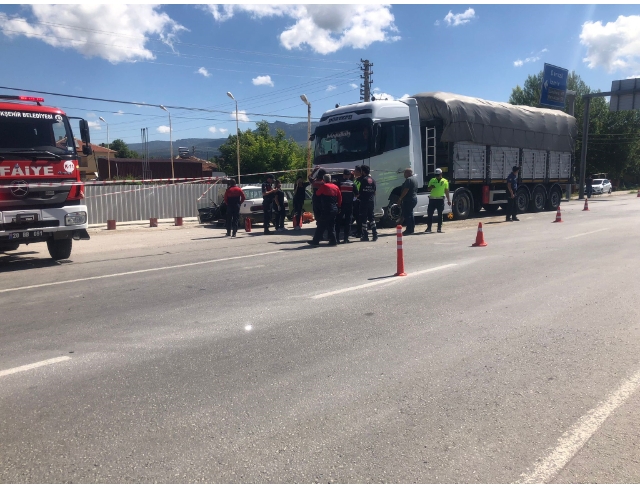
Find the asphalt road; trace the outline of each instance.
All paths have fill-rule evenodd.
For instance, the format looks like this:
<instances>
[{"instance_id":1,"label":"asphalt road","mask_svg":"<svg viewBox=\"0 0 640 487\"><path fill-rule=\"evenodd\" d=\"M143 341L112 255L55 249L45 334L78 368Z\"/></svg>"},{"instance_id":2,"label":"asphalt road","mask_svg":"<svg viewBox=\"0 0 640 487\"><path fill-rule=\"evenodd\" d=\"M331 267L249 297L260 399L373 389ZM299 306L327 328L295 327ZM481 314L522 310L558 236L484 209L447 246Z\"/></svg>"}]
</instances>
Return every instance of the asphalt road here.
<instances>
[{"instance_id":1,"label":"asphalt road","mask_svg":"<svg viewBox=\"0 0 640 487\"><path fill-rule=\"evenodd\" d=\"M640 482L640 336L638 258L640 199L626 195L594 199L585 213L580 202L563 203L562 223L552 224L553 213L525 214L517 223L502 223L503 217L483 218L487 248L473 248L477 221L445 223L445 234L407 236L404 243L407 277L396 277L396 233L388 229L378 242L309 249L308 236L290 232L269 236L253 233L234 240L222 237L224 230L194 226L151 229L93 230L91 242L77 242L71 261L52 265L42 244L0 257L0 482L50 483L54 482L363 483Z\"/></svg>"}]
</instances>

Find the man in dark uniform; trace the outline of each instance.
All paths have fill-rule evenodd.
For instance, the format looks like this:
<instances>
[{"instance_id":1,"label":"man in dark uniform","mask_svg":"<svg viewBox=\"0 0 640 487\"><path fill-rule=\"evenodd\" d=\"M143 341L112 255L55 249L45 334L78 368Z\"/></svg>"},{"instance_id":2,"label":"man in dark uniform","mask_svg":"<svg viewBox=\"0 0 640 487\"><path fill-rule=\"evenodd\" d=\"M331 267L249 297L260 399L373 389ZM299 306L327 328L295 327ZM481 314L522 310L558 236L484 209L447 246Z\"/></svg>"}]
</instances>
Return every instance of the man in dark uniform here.
<instances>
[{"instance_id":1,"label":"man in dark uniform","mask_svg":"<svg viewBox=\"0 0 640 487\"><path fill-rule=\"evenodd\" d=\"M319 221L319 217L321 213L321 208L319 203L319 199L316 195L317 190L324 184L323 178L326 173L325 169L320 168L317 173L315 178L311 177L310 176L309 180L311 184L312 192L312 209L317 223Z\"/></svg>"},{"instance_id":2,"label":"man in dark uniform","mask_svg":"<svg viewBox=\"0 0 640 487\"><path fill-rule=\"evenodd\" d=\"M318 188L316 194L319 199L321 207L320 215L313 239L308 244L316 246L320 244L320 241L326 229L329 235L329 246L337 246L335 230L335 220L342 203L342 196L339 188L331 182L331 177L328 173L323 176L324 184Z\"/></svg>"},{"instance_id":3,"label":"man in dark uniform","mask_svg":"<svg viewBox=\"0 0 640 487\"><path fill-rule=\"evenodd\" d=\"M246 197L242 189L237 186L235 180L231 179L228 184L228 187L224 195L224 201L227 207L226 220L226 236L230 236L235 237L238 229L239 213L241 204L245 201Z\"/></svg>"},{"instance_id":4,"label":"man in dark uniform","mask_svg":"<svg viewBox=\"0 0 640 487\"><path fill-rule=\"evenodd\" d=\"M361 229L360 206L359 193L360 183L359 179L362 175L360 165L356 165L354 169L354 195L353 208L352 210L353 214L353 218L355 218L356 227L354 236L357 238L361 238Z\"/></svg>"},{"instance_id":5,"label":"man in dark uniform","mask_svg":"<svg viewBox=\"0 0 640 487\"><path fill-rule=\"evenodd\" d=\"M271 233L269 229L272 218L272 209L275 196L277 189L275 189L273 185L274 179L273 175L269 174L266 178L266 182L262 183L262 188L264 221L264 233L267 234Z\"/></svg>"},{"instance_id":6,"label":"man in dark uniform","mask_svg":"<svg viewBox=\"0 0 640 487\"><path fill-rule=\"evenodd\" d=\"M360 183L359 192L360 208L361 230L361 241L369 241L367 226L369 222L372 232L372 240L376 241L378 238L374 214L374 206L376 190L376 184L374 180L370 175L370 167L362 164L361 169L362 176L358 180Z\"/></svg>"},{"instance_id":7,"label":"man in dark uniform","mask_svg":"<svg viewBox=\"0 0 640 487\"><path fill-rule=\"evenodd\" d=\"M340 243L340 229L344 228L344 243L349 243L350 230L351 226L353 203L353 194L354 184L351 180L351 171L347 169L344 169L343 174L343 178L339 185L342 198L342 203L341 210L336 220L336 226L335 226L337 242Z\"/></svg>"},{"instance_id":8,"label":"man in dark uniform","mask_svg":"<svg viewBox=\"0 0 640 487\"><path fill-rule=\"evenodd\" d=\"M519 166L513 166L512 171L506 178L508 194L507 195L507 204L506 221L520 221L517 217L516 192L518 185L518 180Z\"/></svg>"},{"instance_id":9,"label":"man in dark uniform","mask_svg":"<svg viewBox=\"0 0 640 487\"><path fill-rule=\"evenodd\" d=\"M276 191L274 200L276 217L275 226L275 231L284 231L285 229L284 224L286 216L285 201L285 195L282 189L280 180L275 180L275 187Z\"/></svg>"}]
</instances>

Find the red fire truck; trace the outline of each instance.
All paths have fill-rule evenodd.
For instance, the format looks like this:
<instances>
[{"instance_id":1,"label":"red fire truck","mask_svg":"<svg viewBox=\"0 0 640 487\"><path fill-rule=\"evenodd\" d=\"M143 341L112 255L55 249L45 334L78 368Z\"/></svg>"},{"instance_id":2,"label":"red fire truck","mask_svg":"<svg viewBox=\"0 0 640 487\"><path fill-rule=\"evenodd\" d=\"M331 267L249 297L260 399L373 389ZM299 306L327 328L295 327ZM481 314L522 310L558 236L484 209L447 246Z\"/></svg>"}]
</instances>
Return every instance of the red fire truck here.
<instances>
[{"instance_id":1,"label":"red fire truck","mask_svg":"<svg viewBox=\"0 0 640 487\"><path fill-rule=\"evenodd\" d=\"M89 239L87 213L87 207L82 202L84 195L84 187L81 182L76 145L69 119L63 111L57 108L42 106L44 99L36 97L0 95L0 253L15 250L22 244L46 242L50 256L55 260L68 259L71 253L73 240ZM84 119L78 119L84 154L91 154L90 139L88 124Z\"/></svg>"}]
</instances>

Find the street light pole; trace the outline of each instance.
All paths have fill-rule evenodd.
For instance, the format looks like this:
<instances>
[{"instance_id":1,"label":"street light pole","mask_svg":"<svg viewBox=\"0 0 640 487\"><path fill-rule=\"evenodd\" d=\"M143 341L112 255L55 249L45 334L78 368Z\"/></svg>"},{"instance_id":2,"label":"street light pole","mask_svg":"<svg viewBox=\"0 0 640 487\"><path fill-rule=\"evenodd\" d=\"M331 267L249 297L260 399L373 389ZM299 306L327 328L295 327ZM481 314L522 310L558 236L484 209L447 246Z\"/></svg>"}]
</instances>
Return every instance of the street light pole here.
<instances>
[{"instance_id":1,"label":"street light pole","mask_svg":"<svg viewBox=\"0 0 640 487\"><path fill-rule=\"evenodd\" d=\"M307 177L309 177L311 173L311 142L310 138L311 134L311 104L305 94L299 96L303 102L307 105L308 109L308 122L307 145Z\"/></svg>"},{"instance_id":2,"label":"street light pole","mask_svg":"<svg viewBox=\"0 0 640 487\"><path fill-rule=\"evenodd\" d=\"M237 167L238 175L237 173L238 185L241 181L240 168L240 154L239 133L238 110L238 105L237 101L231 93L232 92L227 92L227 96L234 100L236 107L236 112L237 142Z\"/></svg>"},{"instance_id":3,"label":"street light pole","mask_svg":"<svg viewBox=\"0 0 640 487\"><path fill-rule=\"evenodd\" d=\"M174 166L173 152L172 143L172 129L171 116L169 111L162 105L160 105L160 108L168 113L169 117L170 139L170 149L171 167L172 179L175 179Z\"/></svg>"},{"instance_id":4,"label":"street light pole","mask_svg":"<svg viewBox=\"0 0 640 487\"><path fill-rule=\"evenodd\" d=\"M107 126L107 147L108 173L108 179L111 179L110 162L110 146L109 129L109 125L103 117L99 117L99 120L103 121Z\"/></svg>"}]
</instances>

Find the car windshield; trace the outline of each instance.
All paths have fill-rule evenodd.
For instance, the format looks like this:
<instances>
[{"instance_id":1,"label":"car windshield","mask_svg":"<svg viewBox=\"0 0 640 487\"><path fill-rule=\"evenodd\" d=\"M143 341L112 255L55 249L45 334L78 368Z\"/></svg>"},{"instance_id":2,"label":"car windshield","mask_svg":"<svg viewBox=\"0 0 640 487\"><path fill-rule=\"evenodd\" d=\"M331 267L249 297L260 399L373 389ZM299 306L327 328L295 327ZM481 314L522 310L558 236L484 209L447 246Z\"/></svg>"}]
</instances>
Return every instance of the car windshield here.
<instances>
[{"instance_id":1,"label":"car windshield","mask_svg":"<svg viewBox=\"0 0 640 487\"><path fill-rule=\"evenodd\" d=\"M4 153L25 150L38 150L47 151L59 155L74 155L76 150L73 136L67 119L64 115L44 113L12 111L0 111L0 152Z\"/></svg>"},{"instance_id":2,"label":"car windshield","mask_svg":"<svg viewBox=\"0 0 640 487\"><path fill-rule=\"evenodd\" d=\"M594 185L599 185L603 183L603 180L601 179L596 179L592 181Z\"/></svg>"},{"instance_id":3,"label":"car windshield","mask_svg":"<svg viewBox=\"0 0 640 487\"><path fill-rule=\"evenodd\" d=\"M254 188L252 189L243 189L243 191L246 197L246 199L257 199L262 198L262 191L263 190Z\"/></svg>"},{"instance_id":4,"label":"car windshield","mask_svg":"<svg viewBox=\"0 0 640 487\"><path fill-rule=\"evenodd\" d=\"M323 164L343 162L348 162L364 159L370 157L371 152L372 128L372 121L369 119L365 119L321 126L317 127L315 133L315 154L314 158L315 164Z\"/></svg>"}]
</instances>

